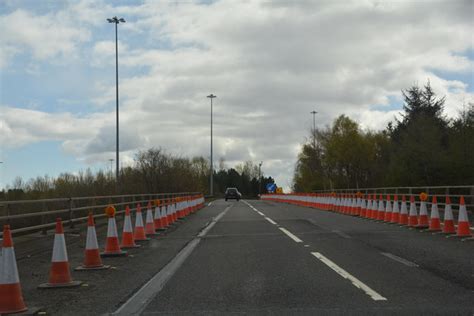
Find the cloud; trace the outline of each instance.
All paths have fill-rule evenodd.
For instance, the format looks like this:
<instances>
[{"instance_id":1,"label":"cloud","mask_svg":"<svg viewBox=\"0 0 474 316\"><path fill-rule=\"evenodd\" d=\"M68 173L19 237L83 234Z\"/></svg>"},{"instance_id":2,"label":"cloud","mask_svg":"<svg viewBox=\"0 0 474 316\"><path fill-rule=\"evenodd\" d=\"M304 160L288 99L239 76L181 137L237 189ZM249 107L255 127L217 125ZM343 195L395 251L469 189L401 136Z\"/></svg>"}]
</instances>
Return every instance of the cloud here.
<instances>
[{"instance_id":1,"label":"cloud","mask_svg":"<svg viewBox=\"0 0 474 316\"><path fill-rule=\"evenodd\" d=\"M370 1L311 1L283 2L222 0L207 4L148 1L134 6L116 6L103 2L82 1L75 5L42 16L18 10L1 19L16 17L33 19L49 31L29 36L27 26L20 26L19 34L25 34L14 40L12 28L7 29L7 43L0 57L4 62L25 49L32 52L32 58L43 60L70 54L90 57L90 68L109 68L114 62L114 42L94 34L109 26L102 23L103 16L112 12L125 17L127 21L121 28L120 41L120 107L122 146L129 161L135 150L151 147L162 147L175 154L209 156L210 102L205 96L214 92L214 131L215 161L224 156L228 166L243 160L264 161L264 173L277 177L281 185L288 186L300 144L304 142L312 123L310 111L317 109L316 124L323 127L343 112L356 120L365 128L382 129L397 113L397 103L401 103L400 91L416 83L423 85L429 79L437 94L447 96L446 114L454 117L465 102L473 99L472 82L462 81L474 68L468 52L472 50L472 1L437 1L432 3L405 1L390 2ZM88 163L104 159L114 151L114 110L110 107L115 101L115 82L102 82L94 77L86 84L95 85L99 94L90 96L91 104L101 105L100 112L78 117L67 113L48 113L32 112L33 121L42 120L43 124L15 121L16 109L9 107L13 114L3 115L4 144L12 146L49 138L62 140L65 151ZM78 15L79 29L59 21L57 17ZM59 118L66 123L51 128ZM88 41L95 43L90 47L80 44Z\"/></svg>"}]
</instances>

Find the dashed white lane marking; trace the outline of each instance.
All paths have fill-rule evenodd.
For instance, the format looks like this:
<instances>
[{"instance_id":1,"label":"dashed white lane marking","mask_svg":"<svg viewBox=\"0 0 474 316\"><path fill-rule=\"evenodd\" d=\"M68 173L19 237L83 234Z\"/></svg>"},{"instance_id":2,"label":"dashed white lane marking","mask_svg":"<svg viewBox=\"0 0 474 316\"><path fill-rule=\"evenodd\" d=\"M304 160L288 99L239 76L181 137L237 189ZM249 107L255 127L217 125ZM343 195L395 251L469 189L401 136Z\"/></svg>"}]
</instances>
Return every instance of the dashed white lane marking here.
<instances>
[{"instance_id":1,"label":"dashed white lane marking","mask_svg":"<svg viewBox=\"0 0 474 316\"><path fill-rule=\"evenodd\" d=\"M318 252L312 252L311 254L314 256L333 270L344 278L350 280L353 285L363 291L368 295L375 301L386 301L387 299L356 278L329 259L325 257L325 256Z\"/></svg>"},{"instance_id":2,"label":"dashed white lane marking","mask_svg":"<svg viewBox=\"0 0 474 316\"><path fill-rule=\"evenodd\" d=\"M341 231L337 230L333 230L331 231L342 237L346 239L351 239L352 237L345 233Z\"/></svg>"},{"instance_id":3,"label":"dashed white lane marking","mask_svg":"<svg viewBox=\"0 0 474 316\"><path fill-rule=\"evenodd\" d=\"M296 242L299 243L303 242L303 241L293 234L284 228L283 227L279 227L279 229L283 232L289 237Z\"/></svg>"},{"instance_id":4,"label":"dashed white lane marking","mask_svg":"<svg viewBox=\"0 0 474 316\"><path fill-rule=\"evenodd\" d=\"M275 225L276 225L278 224L271 219L271 218L265 216L264 218L272 224Z\"/></svg>"},{"instance_id":5,"label":"dashed white lane marking","mask_svg":"<svg viewBox=\"0 0 474 316\"><path fill-rule=\"evenodd\" d=\"M257 210L256 211L257 213L262 216L264 216L266 215L261 212Z\"/></svg>"},{"instance_id":6,"label":"dashed white lane marking","mask_svg":"<svg viewBox=\"0 0 474 316\"><path fill-rule=\"evenodd\" d=\"M211 206L212 204L212 202L210 202L209 201L208 206Z\"/></svg>"},{"instance_id":7,"label":"dashed white lane marking","mask_svg":"<svg viewBox=\"0 0 474 316\"><path fill-rule=\"evenodd\" d=\"M400 257L397 256L393 254L384 252L381 252L381 254L393 260L403 264L410 267L419 267L417 264Z\"/></svg>"}]
</instances>

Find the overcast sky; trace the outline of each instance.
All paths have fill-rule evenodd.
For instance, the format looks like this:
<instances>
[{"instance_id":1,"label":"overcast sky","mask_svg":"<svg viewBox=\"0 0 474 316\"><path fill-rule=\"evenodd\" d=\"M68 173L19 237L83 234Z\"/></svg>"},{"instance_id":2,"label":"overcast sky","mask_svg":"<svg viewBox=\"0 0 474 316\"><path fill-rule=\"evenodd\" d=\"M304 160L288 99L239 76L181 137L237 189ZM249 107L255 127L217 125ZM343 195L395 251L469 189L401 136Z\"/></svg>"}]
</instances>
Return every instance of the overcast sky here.
<instances>
[{"instance_id":1,"label":"overcast sky","mask_svg":"<svg viewBox=\"0 0 474 316\"><path fill-rule=\"evenodd\" d=\"M327 125L338 115L345 114L358 121L364 128L383 129L401 108L400 91L414 84L424 85L428 79L437 94L447 97L445 112L450 117L456 116L464 103L474 102L473 0L423 1L256 1L223 0L219 1L28 1L2 0L0 5L0 162L0 187L12 182L17 175L26 178L47 174L55 176L64 171L75 172L87 168L110 168L108 159L115 157L115 75L114 26L105 19L116 15L128 21L119 26L121 156L124 164L130 164L137 150L158 146L175 155L209 157L210 105L206 95L214 92L214 159L225 158L227 168L246 160L263 161L263 172L276 178L278 185L289 188L299 147L306 139L312 124L311 110L317 110L316 124L321 127Z\"/></svg>"}]
</instances>

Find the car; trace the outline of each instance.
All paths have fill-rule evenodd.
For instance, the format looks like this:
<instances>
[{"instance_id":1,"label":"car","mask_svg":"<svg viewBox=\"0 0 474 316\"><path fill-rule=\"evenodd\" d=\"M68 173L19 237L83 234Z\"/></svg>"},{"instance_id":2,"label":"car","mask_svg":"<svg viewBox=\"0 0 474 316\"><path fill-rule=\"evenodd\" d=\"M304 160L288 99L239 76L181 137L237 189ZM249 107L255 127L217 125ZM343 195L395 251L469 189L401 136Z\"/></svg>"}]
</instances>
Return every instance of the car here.
<instances>
[{"instance_id":1,"label":"car","mask_svg":"<svg viewBox=\"0 0 474 316\"><path fill-rule=\"evenodd\" d=\"M227 188L225 192L225 200L227 201L229 199L237 199L235 200L239 201L241 197L241 193L236 189L238 188Z\"/></svg>"}]
</instances>

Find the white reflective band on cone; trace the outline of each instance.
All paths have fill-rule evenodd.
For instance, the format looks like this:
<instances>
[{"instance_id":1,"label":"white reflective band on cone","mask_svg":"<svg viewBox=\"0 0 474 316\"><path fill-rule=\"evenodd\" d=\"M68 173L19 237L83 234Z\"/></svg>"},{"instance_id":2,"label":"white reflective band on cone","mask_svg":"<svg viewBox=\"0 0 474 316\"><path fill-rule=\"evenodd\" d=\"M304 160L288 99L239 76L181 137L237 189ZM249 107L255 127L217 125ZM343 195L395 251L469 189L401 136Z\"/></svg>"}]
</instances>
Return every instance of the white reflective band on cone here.
<instances>
[{"instance_id":1,"label":"white reflective band on cone","mask_svg":"<svg viewBox=\"0 0 474 316\"><path fill-rule=\"evenodd\" d=\"M94 249L98 249L98 245L95 227L91 226L88 226L87 230L86 249L89 250Z\"/></svg>"},{"instance_id":2,"label":"white reflective band on cone","mask_svg":"<svg viewBox=\"0 0 474 316\"><path fill-rule=\"evenodd\" d=\"M115 219L116 218L112 217L108 219L108 226L107 237L118 237L117 229Z\"/></svg>"},{"instance_id":3,"label":"white reflective band on cone","mask_svg":"<svg viewBox=\"0 0 474 316\"><path fill-rule=\"evenodd\" d=\"M141 212L137 212L136 214L136 218L135 227L142 227L144 226L143 223L142 213Z\"/></svg>"},{"instance_id":4,"label":"white reflective band on cone","mask_svg":"<svg viewBox=\"0 0 474 316\"><path fill-rule=\"evenodd\" d=\"M444 219L447 220L453 220L453 215L452 211L451 204L446 204L444 214Z\"/></svg>"},{"instance_id":5,"label":"white reflective band on cone","mask_svg":"<svg viewBox=\"0 0 474 316\"><path fill-rule=\"evenodd\" d=\"M10 247L2 248L0 260L0 284L15 284L19 283L19 277L16 263L16 259L15 255L14 248Z\"/></svg>"},{"instance_id":6,"label":"white reflective band on cone","mask_svg":"<svg viewBox=\"0 0 474 316\"><path fill-rule=\"evenodd\" d=\"M156 208L155 206L154 219L156 219L156 220L160 218L160 208L158 205Z\"/></svg>"},{"instance_id":7,"label":"white reflective band on cone","mask_svg":"<svg viewBox=\"0 0 474 316\"><path fill-rule=\"evenodd\" d=\"M466 207L465 205L460 205L459 212L458 222L468 222L468 218L467 214Z\"/></svg>"},{"instance_id":8,"label":"white reflective band on cone","mask_svg":"<svg viewBox=\"0 0 474 316\"><path fill-rule=\"evenodd\" d=\"M126 232L133 232L133 230L131 222L130 216L125 216L124 229L123 231Z\"/></svg>"},{"instance_id":9,"label":"white reflective band on cone","mask_svg":"<svg viewBox=\"0 0 474 316\"><path fill-rule=\"evenodd\" d=\"M64 234L55 234L54 241L52 258L52 262L67 262L68 260L65 239Z\"/></svg>"}]
</instances>

